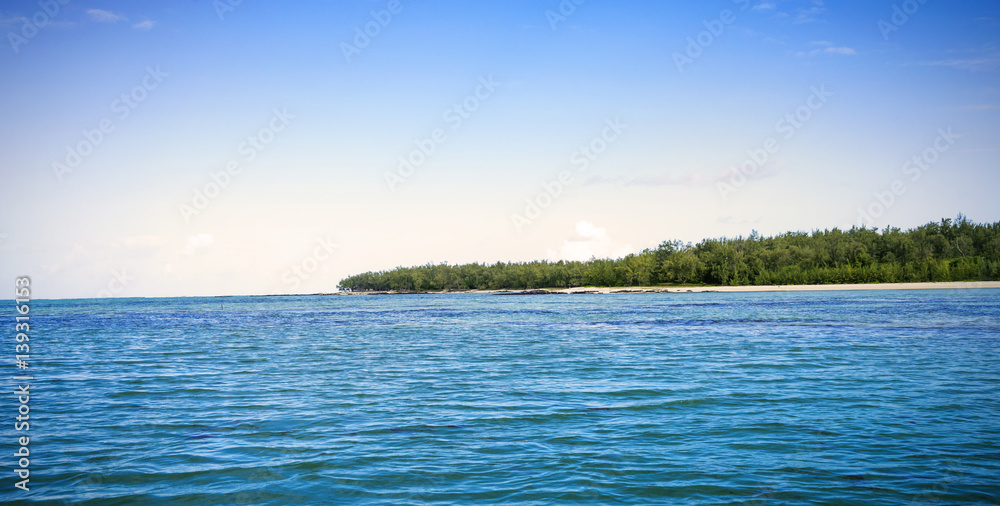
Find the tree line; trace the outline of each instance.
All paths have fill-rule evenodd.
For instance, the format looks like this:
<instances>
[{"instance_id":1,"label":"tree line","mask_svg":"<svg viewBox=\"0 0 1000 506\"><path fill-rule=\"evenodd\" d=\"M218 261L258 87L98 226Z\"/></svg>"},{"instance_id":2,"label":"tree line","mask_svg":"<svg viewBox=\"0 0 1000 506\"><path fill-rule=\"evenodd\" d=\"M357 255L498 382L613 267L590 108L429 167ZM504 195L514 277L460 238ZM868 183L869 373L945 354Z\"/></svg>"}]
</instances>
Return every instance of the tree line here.
<instances>
[{"instance_id":1,"label":"tree line","mask_svg":"<svg viewBox=\"0 0 1000 506\"><path fill-rule=\"evenodd\" d=\"M446 290L564 288L583 286L615 287L671 285L716 285L720 286L968 281L1000 280L1000 223L977 224L960 215L955 219L944 219L904 231L890 226L882 230L854 227L846 231L837 229L809 232L790 232L763 238L755 231L748 237L707 239L695 244L674 240L619 259L592 259L585 262L573 261L448 265L426 265L359 274L342 279L337 288L348 291L442 291Z\"/></svg>"}]
</instances>

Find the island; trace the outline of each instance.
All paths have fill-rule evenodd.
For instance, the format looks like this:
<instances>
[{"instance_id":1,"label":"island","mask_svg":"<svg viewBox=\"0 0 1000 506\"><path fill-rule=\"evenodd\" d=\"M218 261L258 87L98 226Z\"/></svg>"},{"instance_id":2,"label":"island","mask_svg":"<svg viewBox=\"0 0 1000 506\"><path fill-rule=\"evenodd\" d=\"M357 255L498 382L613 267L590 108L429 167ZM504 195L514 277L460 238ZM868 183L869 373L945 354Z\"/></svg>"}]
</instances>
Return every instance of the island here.
<instances>
[{"instance_id":1,"label":"island","mask_svg":"<svg viewBox=\"0 0 1000 506\"><path fill-rule=\"evenodd\" d=\"M969 288L1000 287L1000 222L978 224L960 214L956 219L944 219L904 231L891 226L880 230L865 227L785 233L766 238L754 231L748 237L706 239L696 244L675 240L662 242L658 247L616 259L591 259L587 261L545 261L423 265L354 275L339 281L339 290L352 293L464 292L477 291L535 293L608 293L822 289L858 289L875 284L887 288Z\"/></svg>"}]
</instances>

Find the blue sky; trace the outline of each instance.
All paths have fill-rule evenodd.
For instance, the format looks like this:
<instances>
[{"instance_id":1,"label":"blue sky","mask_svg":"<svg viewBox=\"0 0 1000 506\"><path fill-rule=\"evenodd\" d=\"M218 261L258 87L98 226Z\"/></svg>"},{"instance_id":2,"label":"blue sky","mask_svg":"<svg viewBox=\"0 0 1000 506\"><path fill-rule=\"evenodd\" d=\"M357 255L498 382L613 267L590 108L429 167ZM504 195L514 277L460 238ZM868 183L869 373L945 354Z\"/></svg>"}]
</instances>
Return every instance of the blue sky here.
<instances>
[{"instance_id":1,"label":"blue sky","mask_svg":"<svg viewBox=\"0 0 1000 506\"><path fill-rule=\"evenodd\" d=\"M571 259L627 254L675 238L690 241L713 237L865 225L910 227L963 212L977 222L1000 220L1000 152L1000 4L990 1L824 1L609 2L596 0L471 2L352 1L298 2L202 0L173 2L51 0L47 2L10 1L0 5L0 103L5 121L0 122L0 279L30 274L40 297L152 296L329 292L347 274L416 264ZM400 169L400 158L418 162Z\"/></svg>"}]
</instances>

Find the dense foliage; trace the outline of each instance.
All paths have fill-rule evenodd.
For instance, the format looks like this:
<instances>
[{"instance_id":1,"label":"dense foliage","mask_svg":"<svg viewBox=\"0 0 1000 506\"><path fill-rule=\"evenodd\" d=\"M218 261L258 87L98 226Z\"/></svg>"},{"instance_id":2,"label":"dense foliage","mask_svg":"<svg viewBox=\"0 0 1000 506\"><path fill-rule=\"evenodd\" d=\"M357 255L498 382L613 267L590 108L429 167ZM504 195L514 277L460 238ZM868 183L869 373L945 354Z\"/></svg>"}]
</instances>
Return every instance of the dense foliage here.
<instances>
[{"instance_id":1,"label":"dense foliage","mask_svg":"<svg viewBox=\"0 0 1000 506\"><path fill-rule=\"evenodd\" d=\"M339 289L355 291L435 291L444 290L557 288L581 286L652 286L664 284L752 285L864 283L1000 280L1000 223L976 224L959 215L956 220L946 219L906 231L891 227L881 231L865 228L823 230L811 233L791 232L764 238L755 232L747 238L707 239L695 245L674 241L617 260L595 259L585 262L545 262L448 265L428 265L355 275L341 280Z\"/></svg>"}]
</instances>

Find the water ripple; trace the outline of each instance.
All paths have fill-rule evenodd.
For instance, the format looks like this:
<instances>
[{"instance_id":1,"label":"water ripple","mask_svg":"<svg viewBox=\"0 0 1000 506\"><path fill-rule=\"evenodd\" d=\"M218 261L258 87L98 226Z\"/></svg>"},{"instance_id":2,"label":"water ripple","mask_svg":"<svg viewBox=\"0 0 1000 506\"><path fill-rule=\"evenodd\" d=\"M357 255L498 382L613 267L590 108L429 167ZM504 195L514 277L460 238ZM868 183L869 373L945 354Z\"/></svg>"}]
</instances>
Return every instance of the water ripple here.
<instances>
[{"instance_id":1,"label":"water ripple","mask_svg":"<svg viewBox=\"0 0 1000 506\"><path fill-rule=\"evenodd\" d=\"M61 504L520 503L861 504L1000 503L1000 294L997 290L559 296L421 295L406 297L249 297L38 301L33 308L32 480L28 503ZM8 442L19 436L8 424L1 432ZM0 495L4 503L14 500L8 486Z\"/></svg>"}]
</instances>

